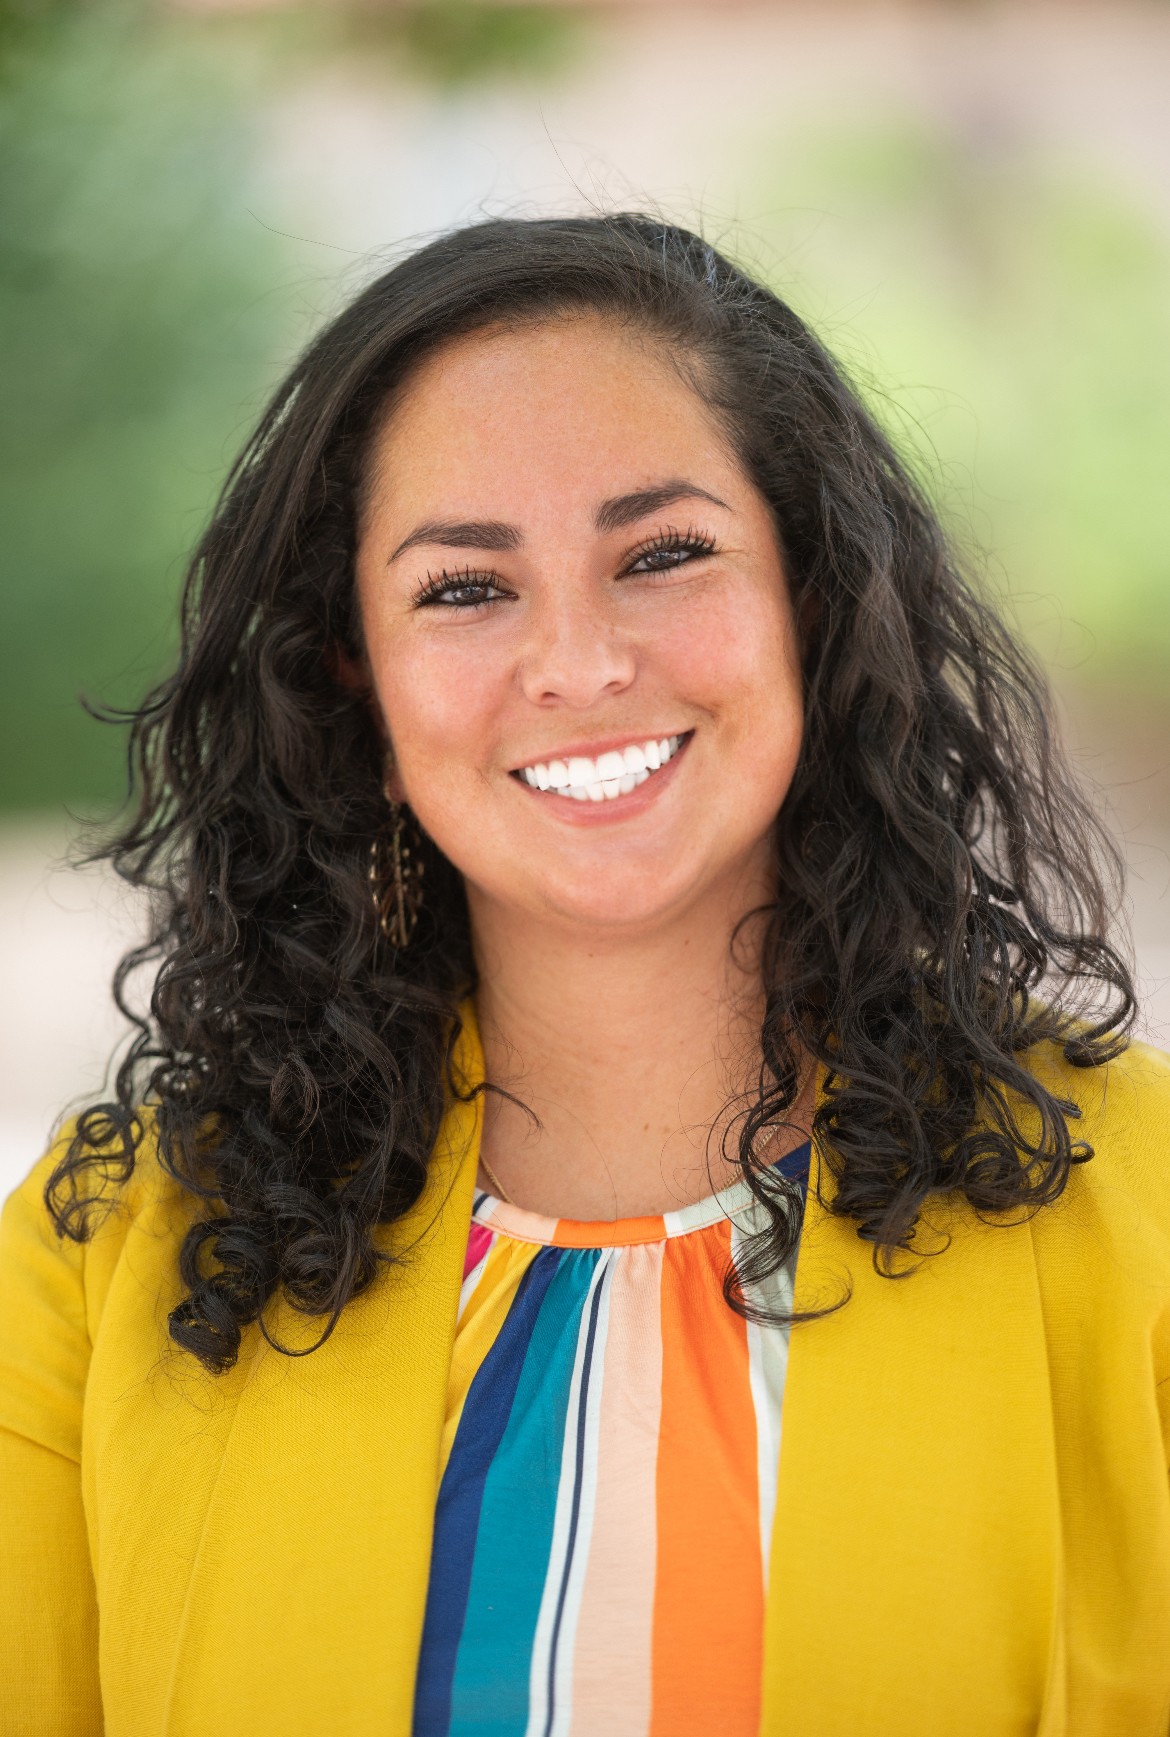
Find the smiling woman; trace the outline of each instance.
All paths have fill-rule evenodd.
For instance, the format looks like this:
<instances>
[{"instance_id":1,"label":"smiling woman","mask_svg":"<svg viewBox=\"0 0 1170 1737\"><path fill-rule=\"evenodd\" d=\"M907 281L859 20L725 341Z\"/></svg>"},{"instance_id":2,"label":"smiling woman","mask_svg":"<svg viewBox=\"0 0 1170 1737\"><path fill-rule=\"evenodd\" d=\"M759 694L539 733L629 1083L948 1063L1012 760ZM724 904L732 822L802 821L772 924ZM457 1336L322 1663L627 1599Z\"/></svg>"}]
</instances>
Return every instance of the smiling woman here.
<instances>
[{"instance_id":1,"label":"smiling woman","mask_svg":"<svg viewBox=\"0 0 1170 1737\"><path fill-rule=\"evenodd\" d=\"M41 1733L606 1737L886 1737L1165 1737L1170 1723L1170 1495L1160 1398L1170 1391L1170 1065L1127 1040L1133 991L1107 928L1115 857L1061 758L1042 678L962 573L925 500L824 349L783 303L691 233L640 216L486 223L435 242L375 282L309 347L235 467L190 569L179 666L131 718L136 805L107 851L124 877L156 890L154 931L118 974L155 973L112 1099L73 1121L6 1205L0 1254L0 1730Z\"/></svg>"},{"instance_id":2,"label":"smiling woman","mask_svg":"<svg viewBox=\"0 0 1170 1737\"><path fill-rule=\"evenodd\" d=\"M792 781L801 743L803 706L798 639L774 516L705 402L658 345L599 314L574 313L549 323L487 328L451 341L417 367L394 398L371 442L358 530L356 573L362 652L345 671L355 690L372 692L388 743L387 788L462 877L478 959L478 1008L493 1084L508 1084L540 1121L526 1127L516 1104L492 1095L484 1133L484 1162L530 1203L588 1220L663 1209L691 1197L711 1172L738 1173L738 1163L708 1150L710 1129L755 1073L763 991L754 941L738 965L726 958L731 931L769 903L774 875L772 825ZM656 982L703 1010L674 1029L664 1063L646 1053L647 986ZM632 1060L626 1081L595 1047L616 1040ZM565 1067L579 1070L587 1054L596 1086L565 1093Z\"/></svg>"}]
</instances>

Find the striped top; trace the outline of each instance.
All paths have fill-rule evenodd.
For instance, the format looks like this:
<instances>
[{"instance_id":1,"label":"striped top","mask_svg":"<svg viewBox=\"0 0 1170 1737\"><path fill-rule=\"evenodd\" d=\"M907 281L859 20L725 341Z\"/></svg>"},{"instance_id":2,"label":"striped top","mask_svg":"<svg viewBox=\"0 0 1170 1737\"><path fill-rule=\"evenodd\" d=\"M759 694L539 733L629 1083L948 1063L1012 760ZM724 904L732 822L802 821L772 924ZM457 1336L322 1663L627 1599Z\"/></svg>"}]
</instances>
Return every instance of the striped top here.
<instances>
[{"instance_id":1,"label":"striped top","mask_svg":"<svg viewBox=\"0 0 1170 1737\"><path fill-rule=\"evenodd\" d=\"M723 1300L722 1281L747 1236L764 1221L742 1180L692 1206L661 1215L599 1222L548 1219L478 1193L474 1205L449 1385L427 1607L416 1684L414 1737L707 1737L755 1737L759 1722L764 1607L787 1349L786 1330L746 1323ZM746 1296L773 1309L792 1307L792 1265L762 1285L744 1286ZM803 1188L810 1163L807 1143L780 1161L776 1171Z\"/></svg>"}]
</instances>

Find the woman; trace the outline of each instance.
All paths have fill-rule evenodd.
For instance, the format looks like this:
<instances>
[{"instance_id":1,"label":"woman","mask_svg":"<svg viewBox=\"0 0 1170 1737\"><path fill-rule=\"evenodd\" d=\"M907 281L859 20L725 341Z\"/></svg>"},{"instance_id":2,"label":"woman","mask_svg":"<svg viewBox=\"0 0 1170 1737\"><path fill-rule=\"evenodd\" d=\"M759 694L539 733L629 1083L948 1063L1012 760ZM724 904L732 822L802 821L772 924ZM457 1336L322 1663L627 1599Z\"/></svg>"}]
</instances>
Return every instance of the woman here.
<instances>
[{"instance_id":1,"label":"woman","mask_svg":"<svg viewBox=\"0 0 1170 1737\"><path fill-rule=\"evenodd\" d=\"M7 1204L1 1260L4 1731L26 1733L574 1733L1164 1737L1170 1726L1170 1505L1159 1403L1170 1390L1170 1067L1126 1040L1133 993L1106 931L1108 850L1060 757L1040 676L958 572L928 505L823 349L786 306L691 234L638 216L482 224L430 245L376 282L309 347L235 467L190 571L179 666L132 718L136 809L109 854L127 880L156 890L154 935L118 973L156 972L112 1101L82 1114Z\"/></svg>"}]
</instances>

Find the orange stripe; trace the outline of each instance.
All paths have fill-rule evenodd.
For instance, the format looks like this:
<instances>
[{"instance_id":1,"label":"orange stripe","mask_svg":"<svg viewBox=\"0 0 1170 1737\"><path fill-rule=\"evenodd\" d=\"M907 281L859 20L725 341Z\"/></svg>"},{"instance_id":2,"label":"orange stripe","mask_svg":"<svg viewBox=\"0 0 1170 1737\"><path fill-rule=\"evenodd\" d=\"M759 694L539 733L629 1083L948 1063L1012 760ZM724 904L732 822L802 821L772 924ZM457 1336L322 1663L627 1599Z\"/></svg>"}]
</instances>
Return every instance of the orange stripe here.
<instances>
[{"instance_id":1,"label":"orange stripe","mask_svg":"<svg viewBox=\"0 0 1170 1737\"><path fill-rule=\"evenodd\" d=\"M556 1221L555 1245L568 1248L618 1247L664 1240L666 1233L663 1215L643 1217L633 1217L612 1221L581 1221L562 1219Z\"/></svg>"},{"instance_id":2,"label":"orange stripe","mask_svg":"<svg viewBox=\"0 0 1170 1737\"><path fill-rule=\"evenodd\" d=\"M756 1737L760 1713L764 1602L759 1528L756 1429L750 1389L746 1323L723 1302L721 1280L730 1259L731 1224L724 1221L700 1237L673 1238L665 1247L661 1296L663 1354L661 1419L657 1479L658 1550L653 1632L653 1701L649 1737Z\"/></svg>"}]
</instances>

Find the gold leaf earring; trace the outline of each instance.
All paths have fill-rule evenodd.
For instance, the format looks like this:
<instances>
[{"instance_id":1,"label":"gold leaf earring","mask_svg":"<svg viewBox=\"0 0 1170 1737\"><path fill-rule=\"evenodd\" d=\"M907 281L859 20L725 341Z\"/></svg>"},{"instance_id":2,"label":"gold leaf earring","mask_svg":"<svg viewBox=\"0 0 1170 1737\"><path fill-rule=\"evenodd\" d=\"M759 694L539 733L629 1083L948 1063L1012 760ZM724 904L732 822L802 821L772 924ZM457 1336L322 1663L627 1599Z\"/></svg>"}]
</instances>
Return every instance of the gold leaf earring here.
<instances>
[{"instance_id":1,"label":"gold leaf earring","mask_svg":"<svg viewBox=\"0 0 1170 1737\"><path fill-rule=\"evenodd\" d=\"M424 864L421 852L421 838L405 804L397 802L388 791L388 773L382 788L390 808L390 823L386 830L373 838L370 845L368 874L371 897L381 933L394 948L406 948L414 934L423 899Z\"/></svg>"}]
</instances>

